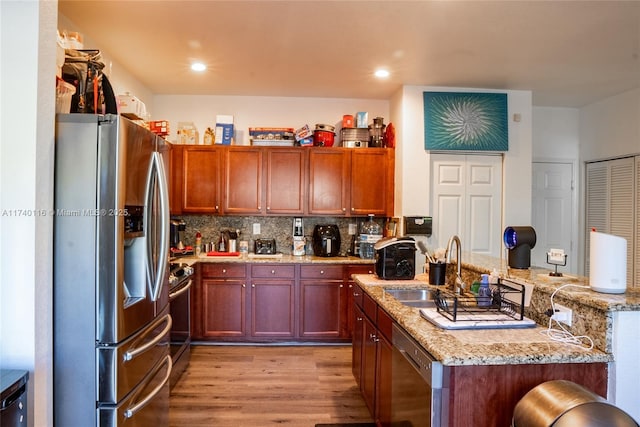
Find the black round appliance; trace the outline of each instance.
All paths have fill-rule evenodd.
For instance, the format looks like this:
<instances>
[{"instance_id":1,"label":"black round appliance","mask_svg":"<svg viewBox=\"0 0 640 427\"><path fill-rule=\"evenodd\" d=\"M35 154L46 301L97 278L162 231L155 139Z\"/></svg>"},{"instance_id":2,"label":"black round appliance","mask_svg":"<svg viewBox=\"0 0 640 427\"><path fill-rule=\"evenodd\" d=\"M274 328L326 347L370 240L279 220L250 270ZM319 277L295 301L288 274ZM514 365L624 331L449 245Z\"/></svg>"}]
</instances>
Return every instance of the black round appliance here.
<instances>
[{"instance_id":1,"label":"black round appliance","mask_svg":"<svg viewBox=\"0 0 640 427\"><path fill-rule=\"evenodd\" d=\"M313 250L315 256L326 257L331 257L338 256L340 250L341 240L338 226L334 224L329 224L325 225L315 225L313 233Z\"/></svg>"}]
</instances>

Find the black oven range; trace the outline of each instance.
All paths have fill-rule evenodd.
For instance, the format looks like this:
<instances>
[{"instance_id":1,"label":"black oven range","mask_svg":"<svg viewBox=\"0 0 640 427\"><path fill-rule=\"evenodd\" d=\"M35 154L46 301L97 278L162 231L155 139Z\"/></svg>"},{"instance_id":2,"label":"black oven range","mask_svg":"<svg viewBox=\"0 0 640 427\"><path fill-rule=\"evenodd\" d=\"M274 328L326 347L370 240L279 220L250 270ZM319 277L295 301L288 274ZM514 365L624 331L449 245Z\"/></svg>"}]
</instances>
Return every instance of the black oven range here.
<instances>
[{"instance_id":1,"label":"black oven range","mask_svg":"<svg viewBox=\"0 0 640 427\"><path fill-rule=\"evenodd\" d=\"M173 261L169 263L170 270L169 281L169 306L172 319L172 326L170 334L170 350L173 367L170 379L170 387L173 388L188 365L190 356L191 334L190 314L191 300L191 291L193 280L194 269L187 264Z\"/></svg>"}]
</instances>

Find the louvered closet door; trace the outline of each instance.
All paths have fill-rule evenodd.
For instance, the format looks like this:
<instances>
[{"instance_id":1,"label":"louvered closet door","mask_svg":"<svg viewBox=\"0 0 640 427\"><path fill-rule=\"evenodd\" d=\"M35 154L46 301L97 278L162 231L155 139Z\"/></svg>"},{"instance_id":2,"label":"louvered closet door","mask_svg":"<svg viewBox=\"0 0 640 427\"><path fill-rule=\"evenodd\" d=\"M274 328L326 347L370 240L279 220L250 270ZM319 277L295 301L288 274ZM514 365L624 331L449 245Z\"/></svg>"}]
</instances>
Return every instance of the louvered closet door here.
<instances>
[{"instance_id":1,"label":"louvered closet door","mask_svg":"<svg viewBox=\"0 0 640 427\"><path fill-rule=\"evenodd\" d=\"M635 261L633 265L635 281L632 283L636 286L640 286L640 155L635 158L635 222L634 226L635 232L635 244L634 255Z\"/></svg>"},{"instance_id":2,"label":"louvered closet door","mask_svg":"<svg viewBox=\"0 0 640 427\"><path fill-rule=\"evenodd\" d=\"M632 157L588 164L586 167L587 175L586 228L585 241L586 245L585 258L585 275L589 276L589 232L593 227L598 231L615 235L627 239L627 280L629 285L639 282L633 280L634 262L634 246L637 246L635 235L635 217L636 191L634 179L635 159Z\"/></svg>"}]
</instances>

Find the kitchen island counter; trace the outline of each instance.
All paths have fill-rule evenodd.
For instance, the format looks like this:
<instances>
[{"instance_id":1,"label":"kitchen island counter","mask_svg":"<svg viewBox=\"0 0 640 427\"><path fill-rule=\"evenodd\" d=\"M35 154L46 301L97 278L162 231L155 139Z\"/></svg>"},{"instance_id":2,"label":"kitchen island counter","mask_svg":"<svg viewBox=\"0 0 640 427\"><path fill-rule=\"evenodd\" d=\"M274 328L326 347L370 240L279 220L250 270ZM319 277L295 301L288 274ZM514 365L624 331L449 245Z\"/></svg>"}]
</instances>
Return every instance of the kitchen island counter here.
<instances>
[{"instance_id":1,"label":"kitchen island counter","mask_svg":"<svg viewBox=\"0 0 640 427\"><path fill-rule=\"evenodd\" d=\"M482 365L550 364L561 363L591 363L612 362L613 356L598 348L589 350L583 347L553 341L545 333L547 328L538 325L534 328L446 330L437 327L421 317L419 309L404 305L384 292L384 288L430 288L427 275L419 274L412 280L393 281L380 279L375 275L353 275L355 280L363 289L374 300L404 329L426 350L445 366Z\"/></svg>"}]
</instances>

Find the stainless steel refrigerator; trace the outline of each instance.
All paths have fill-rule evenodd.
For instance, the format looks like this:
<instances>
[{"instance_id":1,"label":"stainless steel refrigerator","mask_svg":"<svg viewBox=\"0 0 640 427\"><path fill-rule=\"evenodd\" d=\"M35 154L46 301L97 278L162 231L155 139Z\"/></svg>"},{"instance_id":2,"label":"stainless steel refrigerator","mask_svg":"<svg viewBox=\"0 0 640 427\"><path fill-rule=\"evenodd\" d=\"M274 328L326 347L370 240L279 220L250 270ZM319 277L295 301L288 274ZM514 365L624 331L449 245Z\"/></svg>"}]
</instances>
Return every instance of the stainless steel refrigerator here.
<instances>
[{"instance_id":1,"label":"stainless steel refrigerator","mask_svg":"<svg viewBox=\"0 0 640 427\"><path fill-rule=\"evenodd\" d=\"M126 118L114 115L66 114L57 116L55 153L54 283L54 418L56 426L100 426L157 427L168 426L169 398L169 379L172 367L169 352L169 333L171 326L168 301L169 205L166 167L170 148L164 140Z\"/></svg>"}]
</instances>

